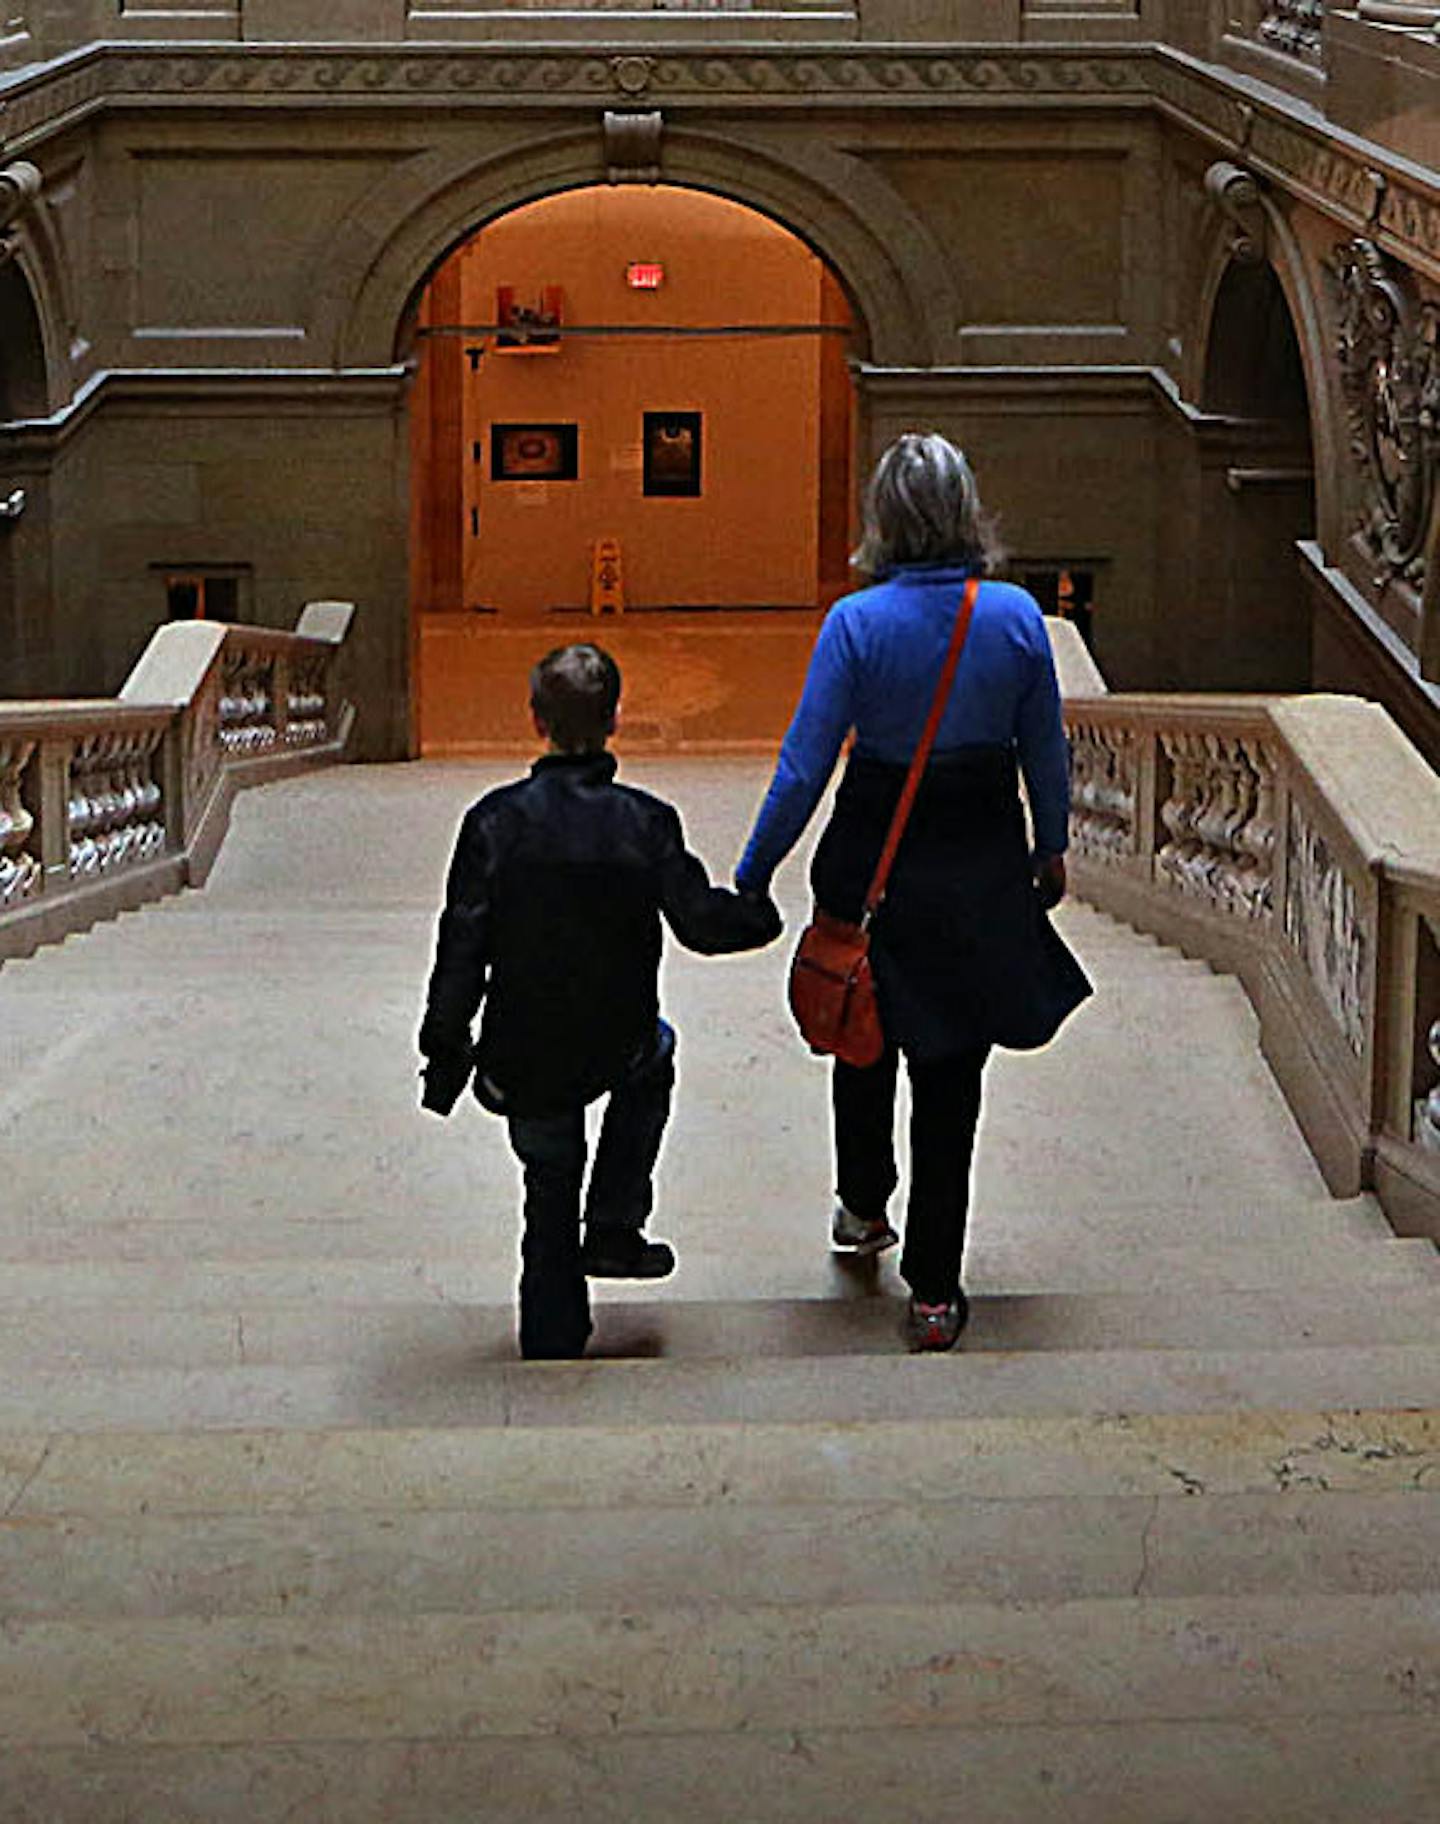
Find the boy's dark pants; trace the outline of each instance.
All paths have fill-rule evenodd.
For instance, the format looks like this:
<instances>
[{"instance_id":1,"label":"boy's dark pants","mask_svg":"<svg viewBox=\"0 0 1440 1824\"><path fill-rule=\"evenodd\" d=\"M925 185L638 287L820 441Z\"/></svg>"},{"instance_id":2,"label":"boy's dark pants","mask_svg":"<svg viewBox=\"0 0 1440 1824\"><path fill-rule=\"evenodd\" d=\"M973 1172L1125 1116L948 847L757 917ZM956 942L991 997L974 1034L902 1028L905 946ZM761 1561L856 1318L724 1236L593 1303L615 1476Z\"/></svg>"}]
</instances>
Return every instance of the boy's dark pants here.
<instances>
[{"instance_id":1,"label":"boy's dark pants","mask_svg":"<svg viewBox=\"0 0 1440 1824\"><path fill-rule=\"evenodd\" d=\"M591 1329L587 1281L581 1263L581 1206L587 1151L583 1104L540 1117L512 1116L507 1119L511 1145L523 1165L525 1190L520 1293L520 1349L526 1358L571 1358L580 1355ZM583 1208L587 1232L642 1229L653 1205L653 1173L670 1108L674 1081L675 1033L663 1019L659 1022L655 1050L610 1091Z\"/></svg>"}]
</instances>

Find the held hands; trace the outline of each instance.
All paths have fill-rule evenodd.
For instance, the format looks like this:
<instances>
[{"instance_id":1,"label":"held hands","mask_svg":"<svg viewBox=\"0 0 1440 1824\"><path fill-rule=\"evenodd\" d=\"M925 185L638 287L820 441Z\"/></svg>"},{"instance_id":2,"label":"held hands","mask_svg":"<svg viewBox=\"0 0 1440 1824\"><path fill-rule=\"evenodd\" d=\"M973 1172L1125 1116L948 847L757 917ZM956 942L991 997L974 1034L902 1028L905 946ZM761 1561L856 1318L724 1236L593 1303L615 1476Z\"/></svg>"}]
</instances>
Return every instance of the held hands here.
<instances>
[{"instance_id":1,"label":"held hands","mask_svg":"<svg viewBox=\"0 0 1440 1824\"><path fill-rule=\"evenodd\" d=\"M1067 888L1067 881L1064 855L1036 856L1034 869L1036 889L1043 909L1049 911L1064 898Z\"/></svg>"}]
</instances>

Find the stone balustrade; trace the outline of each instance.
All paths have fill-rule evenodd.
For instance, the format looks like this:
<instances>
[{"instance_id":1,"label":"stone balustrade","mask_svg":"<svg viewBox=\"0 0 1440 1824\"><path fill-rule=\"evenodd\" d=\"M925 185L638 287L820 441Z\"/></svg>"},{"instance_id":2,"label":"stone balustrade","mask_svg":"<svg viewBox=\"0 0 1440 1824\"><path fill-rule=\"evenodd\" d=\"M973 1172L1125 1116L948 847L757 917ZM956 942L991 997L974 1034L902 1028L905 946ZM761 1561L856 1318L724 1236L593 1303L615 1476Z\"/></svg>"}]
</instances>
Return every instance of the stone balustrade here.
<instances>
[{"instance_id":1,"label":"stone balustrade","mask_svg":"<svg viewBox=\"0 0 1440 1824\"><path fill-rule=\"evenodd\" d=\"M1066 701L1072 764L1072 879L1079 896L1241 977L1260 1015L1262 1045L1333 1190L1342 1195L1373 1186L1403 1232L1440 1233L1440 781L1381 708L1345 697L1244 698L1114 695Z\"/></svg>"},{"instance_id":2,"label":"stone balustrade","mask_svg":"<svg viewBox=\"0 0 1440 1824\"><path fill-rule=\"evenodd\" d=\"M312 763L340 758L349 735L354 710L336 691L334 667L353 612L348 603L311 603L294 633L205 622L174 623L158 631L116 699L69 702L0 702L0 958L22 954L117 912L205 878L224 833L233 791Z\"/></svg>"}]
</instances>

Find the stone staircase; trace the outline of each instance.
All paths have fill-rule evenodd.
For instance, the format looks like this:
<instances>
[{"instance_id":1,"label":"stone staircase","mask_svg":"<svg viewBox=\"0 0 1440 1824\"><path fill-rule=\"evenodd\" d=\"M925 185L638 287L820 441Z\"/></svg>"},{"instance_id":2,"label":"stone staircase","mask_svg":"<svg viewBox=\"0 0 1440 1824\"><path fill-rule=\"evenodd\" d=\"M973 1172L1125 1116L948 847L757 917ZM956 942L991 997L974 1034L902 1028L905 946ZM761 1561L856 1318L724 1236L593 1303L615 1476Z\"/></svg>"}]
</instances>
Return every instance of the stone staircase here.
<instances>
[{"instance_id":1,"label":"stone staircase","mask_svg":"<svg viewBox=\"0 0 1440 1824\"><path fill-rule=\"evenodd\" d=\"M439 1820L975 1820L979 1824L1301 1824L1440 1816L1440 1260L1429 1243L1396 1240L1371 1199L1331 1202L1257 1052L1250 1008L1236 985L1077 906L1061 915L1099 990L1052 1049L991 1066L967 1274L976 1315L953 1357L905 1356L893 1266L845 1267L824 1249L828 1177L824 1076L791 1035L779 998L787 948L718 963L671 955L665 994L681 1034L680 1086L655 1229L675 1239L682 1267L663 1288L601 1287L595 1360L532 1366L514 1360L515 1178L500 1133L472 1108L441 1124L415 1110L413 1044L439 888L457 815L495 768L434 766L321 773L244 796L212 885L0 970L0 1312L0 1818L7 1824L435 1824ZM693 844L723 870L764 781L755 764L665 762L627 769L682 804ZM803 913L803 870L790 867L787 913Z\"/></svg>"}]
</instances>

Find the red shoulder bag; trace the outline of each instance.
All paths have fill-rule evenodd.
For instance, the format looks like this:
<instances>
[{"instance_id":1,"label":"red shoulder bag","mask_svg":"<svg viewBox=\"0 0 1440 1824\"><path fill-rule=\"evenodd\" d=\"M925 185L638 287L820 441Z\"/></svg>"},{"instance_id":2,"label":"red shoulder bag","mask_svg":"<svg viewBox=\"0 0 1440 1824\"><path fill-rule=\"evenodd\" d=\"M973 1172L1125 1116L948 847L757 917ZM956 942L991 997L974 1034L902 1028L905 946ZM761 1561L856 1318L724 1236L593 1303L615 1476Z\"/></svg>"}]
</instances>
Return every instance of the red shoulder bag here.
<instances>
[{"instance_id":1,"label":"red shoulder bag","mask_svg":"<svg viewBox=\"0 0 1440 1824\"><path fill-rule=\"evenodd\" d=\"M969 628L979 585L973 577L966 584L937 688L857 924L842 920L818 909L800 938L789 977L789 1005L803 1037L817 1054L832 1055L853 1066L866 1067L879 1060L885 1043L869 958L869 927L884 896L893 863L935 738Z\"/></svg>"}]
</instances>

